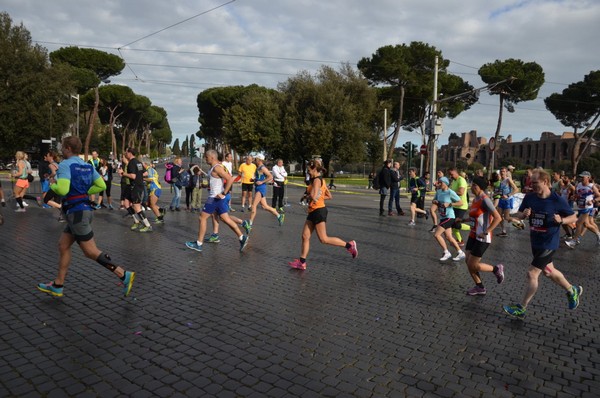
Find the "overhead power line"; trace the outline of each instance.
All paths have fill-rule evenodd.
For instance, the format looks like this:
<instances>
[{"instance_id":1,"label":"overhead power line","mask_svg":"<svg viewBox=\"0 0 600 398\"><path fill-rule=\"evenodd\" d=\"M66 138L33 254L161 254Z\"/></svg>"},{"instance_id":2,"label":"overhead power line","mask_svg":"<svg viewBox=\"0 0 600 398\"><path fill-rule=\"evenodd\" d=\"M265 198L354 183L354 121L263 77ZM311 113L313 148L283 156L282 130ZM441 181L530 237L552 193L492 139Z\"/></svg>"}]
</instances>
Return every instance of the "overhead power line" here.
<instances>
[{"instance_id":1,"label":"overhead power line","mask_svg":"<svg viewBox=\"0 0 600 398\"><path fill-rule=\"evenodd\" d=\"M142 37L129 43L122 46L119 48L125 47L143 40L147 38L162 32L176 26L184 23L198 17L206 14L223 7L236 1L237 0L231 0L211 9L204 11L193 16L171 25L152 33Z\"/></svg>"}]
</instances>

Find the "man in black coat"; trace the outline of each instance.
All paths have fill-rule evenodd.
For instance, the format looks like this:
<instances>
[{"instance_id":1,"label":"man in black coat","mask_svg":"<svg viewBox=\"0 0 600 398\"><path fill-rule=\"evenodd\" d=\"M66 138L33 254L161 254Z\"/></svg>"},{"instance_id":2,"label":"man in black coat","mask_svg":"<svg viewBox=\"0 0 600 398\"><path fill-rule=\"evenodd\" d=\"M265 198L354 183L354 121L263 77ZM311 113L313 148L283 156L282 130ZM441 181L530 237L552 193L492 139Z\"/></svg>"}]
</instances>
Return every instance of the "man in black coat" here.
<instances>
[{"instance_id":1,"label":"man in black coat","mask_svg":"<svg viewBox=\"0 0 600 398\"><path fill-rule=\"evenodd\" d=\"M379 192L380 196L380 200L379 215L384 217L384 205L387 194L391 186L392 181L391 170L390 172L392 161L390 160L384 161L382 169L378 172L378 179L380 187Z\"/></svg>"}]
</instances>

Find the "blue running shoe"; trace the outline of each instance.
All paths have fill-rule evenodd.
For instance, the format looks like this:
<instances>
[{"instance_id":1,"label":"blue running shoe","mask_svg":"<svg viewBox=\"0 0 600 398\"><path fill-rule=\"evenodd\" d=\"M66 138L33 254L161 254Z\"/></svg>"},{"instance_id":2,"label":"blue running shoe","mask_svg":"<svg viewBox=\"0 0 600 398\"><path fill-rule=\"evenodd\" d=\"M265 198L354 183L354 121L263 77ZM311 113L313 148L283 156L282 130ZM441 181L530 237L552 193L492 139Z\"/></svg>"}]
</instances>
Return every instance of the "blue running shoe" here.
<instances>
[{"instance_id":1,"label":"blue running shoe","mask_svg":"<svg viewBox=\"0 0 600 398\"><path fill-rule=\"evenodd\" d=\"M246 233L246 235L249 235L252 229L252 226L248 220L244 220L241 225L244 229Z\"/></svg>"},{"instance_id":2,"label":"blue running shoe","mask_svg":"<svg viewBox=\"0 0 600 398\"><path fill-rule=\"evenodd\" d=\"M503 306L504 311L509 315L519 319L523 319L525 315L526 311L527 310L521 306L523 305L519 304L515 304L513 305L507 305Z\"/></svg>"},{"instance_id":3,"label":"blue running shoe","mask_svg":"<svg viewBox=\"0 0 600 398\"><path fill-rule=\"evenodd\" d=\"M568 305L569 309L575 309L578 307L580 299L581 293L582 295L583 290L582 286L577 286L573 285L571 288L571 292L568 292L567 295L568 301Z\"/></svg>"},{"instance_id":4,"label":"blue running shoe","mask_svg":"<svg viewBox=\"0 0 600 398\"><path fill-rule=\"evenodd\" d=\"M186 247L192 250L199 251L197 252L202 252L202 245L197 245L199 244L195 241L190 241L185 243Z\"/></svg>"},{"instance_id":5,"label":"blue running shoe","mask_svg":"<svg viewBox=\"0 0 600 398\"><path fill-rule=\"evenodd\" d=\"M248 243L248 239L249 239L248 235L244 235L240 241L240 252L242 252L244 250Z\"/></svg>"},{"instance_id":6,"label":"blue running shoe","mask_svg":"<svg viewBox=\"0 0 600 398\"><path fill-rule=\"evenodd\" d=\"M218 243L220 242L220 238L218 234L211 234L210 236L204 239L204 242L211 243Z\"/></svg>"},{"instance_id":7,"label":"blue running shoe","mask_svg":"<svg viewBox=\"0 0 600 398\"><path fill-rule=\"evenodd\" d=\"M124 288L123 289L124 296L127 297L130 293L135 277L135 272L133 272L125 271L125 278L123 281Z\"/></svg>"},{"instance_id":8,"label":"blue running shoe","mask_svg":"<svg viewBox=\"0 0 600 398\"><path fill-rule=\"evenodd\" d=\"M279 226L282 226L284 222L285 218L285 214L279 214L277 218L278 222L279 222Z\"/></svg>"},{"instance_id":9,"label":"blue running shoe","mask_svg":"<svg viewBox=\"0 0 600 398\"><path fill-rule=\"evenodd\" d=\"M63 287L58 288L54 286L54 281L45 284L41 283L37 285L38 290L49 294L56 297L62 297L63 295Z\"/></svg>"}]
</instances>

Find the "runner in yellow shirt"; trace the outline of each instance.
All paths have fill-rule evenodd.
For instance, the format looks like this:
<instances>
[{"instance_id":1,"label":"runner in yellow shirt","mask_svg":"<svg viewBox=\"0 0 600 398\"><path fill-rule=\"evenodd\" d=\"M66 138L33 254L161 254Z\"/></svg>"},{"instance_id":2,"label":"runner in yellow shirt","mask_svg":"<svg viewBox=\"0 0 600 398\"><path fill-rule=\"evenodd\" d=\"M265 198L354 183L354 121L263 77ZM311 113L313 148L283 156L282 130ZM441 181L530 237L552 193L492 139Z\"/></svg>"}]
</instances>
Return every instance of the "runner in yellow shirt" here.
<instances>
[{"instance_id":1,"label":"runner in yellow shirt","mask_svg":"<svg viewBox=\"0 0 600 398\"><path fill-rule=\"evenodd\" d=\"M248 209L250 212L253 201L252 195L254 186L254 177L257 167L253 162L253 156L249 155L245 158L245 162L240 165L238 169L238 173L241 177L242 187L242 207L241 211L244 212L245 203L247 198L248 201Z\"/></svg>"},{"instance_id":2,"label":"runner in yellow shirt","mask_svg":"<svg viewBox=\"0 0 600 398\"><path fill-rule=\"evenodd\" d=\"M450 185L450 189L457 193L461 200L461 205L454 207L455 218L455 222L452 229L453 230L453 234L460 247L465 246L460 231L463 230L470 230L470 226L462 223L462 220L468 219L467 211L469 210L469 203L467 197L468 185L464 177L460 175L458 171L455 167L448 168L448 173L452 180Z\"/></svg>"}]
</instances>

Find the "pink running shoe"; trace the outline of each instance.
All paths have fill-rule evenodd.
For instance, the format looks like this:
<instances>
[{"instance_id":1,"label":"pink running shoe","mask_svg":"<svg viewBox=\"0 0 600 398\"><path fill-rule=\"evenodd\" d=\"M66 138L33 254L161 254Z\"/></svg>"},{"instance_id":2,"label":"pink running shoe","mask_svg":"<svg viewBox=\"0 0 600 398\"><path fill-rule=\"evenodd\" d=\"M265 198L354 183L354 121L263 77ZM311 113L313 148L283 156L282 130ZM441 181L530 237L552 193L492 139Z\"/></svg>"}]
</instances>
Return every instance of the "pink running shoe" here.
<instances>
[{"instance_id":1,"label":"pink running shoe","mask_svg":"<svg viewBox=\"0 0 600 398\"><path fill-rule=\"evenodd\" d=\"M353 240L348 243L351 245L347 250L352 256L352 258L356 258L358 255L357 245L355 241Z\"/></svg>"},{"instance_id":2,"label":"pink running shoe","mask_svg":"<svg viewBox=\"0 0 600 398\"><path fill-rule=\"evenodd\" d=\"M303 270L307 269L306 268L306 263L302 263L299 259L296 259L292 262L288 262L288 265L293 268Z\"/></svg>"}]
</instances>

